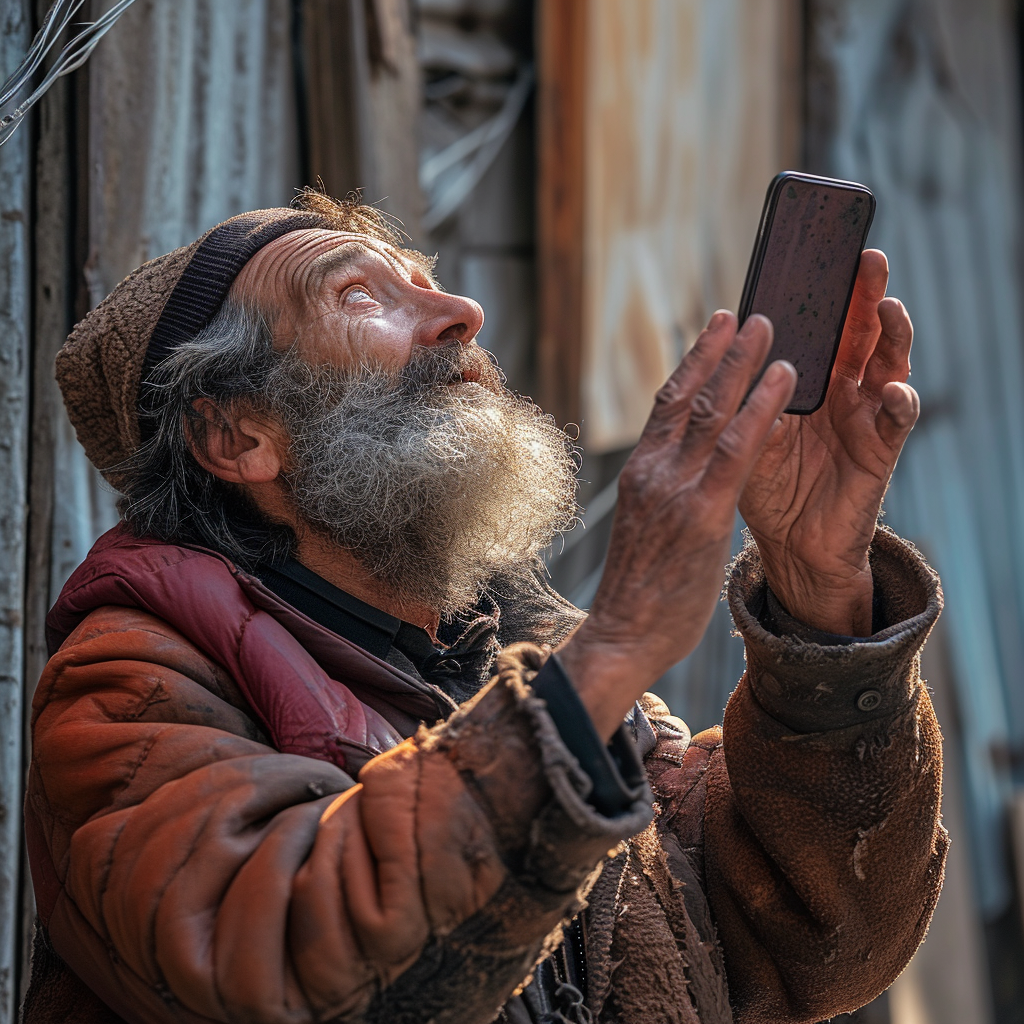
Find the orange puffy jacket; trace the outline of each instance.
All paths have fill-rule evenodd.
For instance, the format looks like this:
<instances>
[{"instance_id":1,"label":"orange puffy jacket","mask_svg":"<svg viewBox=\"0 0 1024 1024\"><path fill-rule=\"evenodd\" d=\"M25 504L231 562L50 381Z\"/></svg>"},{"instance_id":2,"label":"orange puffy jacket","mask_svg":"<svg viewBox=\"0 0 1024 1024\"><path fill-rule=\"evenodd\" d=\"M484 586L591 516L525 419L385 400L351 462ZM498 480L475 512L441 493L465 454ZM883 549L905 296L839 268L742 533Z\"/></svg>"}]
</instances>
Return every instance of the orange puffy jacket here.
<instances>
[{"instance_id":1,"label":"orange puffy jacket","mask_svg":"<svg viewBox=\"0 0 1024 1024\"><path fill-rule=\"evenodd\" d=\"M646 761L657 805L644 796L618 818L604 818L586 800L590 786L529 685L546 653L526 644L505 651L493 681L454 714L441 693L329 633L213 553L136 540L117 530L103 540L69 582L48 621L55 651L36 694L25 821L41 924L25 1023L124 1021L491 1021L586 898L588 1003L596 1018L619 1021L812 1022L865 1002L893 980L921 940L940 887L946 837L938 823L941 746L916 655L941 606L937 581L912 548L881 532L872 553L878 611L887 627L863 644L806 636L771 602L753 549L739 558L729 585L733 615L747 642L748 669L727 710L725 727L693 739L655 698L645 704L653 725Z\"/></svg>"}]
</instances>

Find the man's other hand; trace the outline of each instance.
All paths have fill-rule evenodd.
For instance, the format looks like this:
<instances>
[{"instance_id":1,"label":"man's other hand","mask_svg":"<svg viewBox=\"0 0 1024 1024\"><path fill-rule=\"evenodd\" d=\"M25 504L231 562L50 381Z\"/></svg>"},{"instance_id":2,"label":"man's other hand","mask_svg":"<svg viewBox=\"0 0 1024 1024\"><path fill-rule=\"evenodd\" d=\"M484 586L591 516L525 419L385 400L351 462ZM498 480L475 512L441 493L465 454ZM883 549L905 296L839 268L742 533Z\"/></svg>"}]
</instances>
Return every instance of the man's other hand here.
<instances>
[{"instance_id":1,"label":"man's other hand","mask_svg":"<svg viewBox=\"0 0 1024 1024\"><path fill-rule=\"evenodd\" d=\"M919 415L919 397L907 383L913 329L909 316L900 301L885 297L889 271L885 255L876 249L863 252L851 304L824 406L810 416L784 416L769 437L740 497L739 509L757 544L771 589L791 616L826 632L855 636L871 634L872 582L868 552L883 497L903 444Z\"/></svg>"},{"instance_id":2,"label":"man's other hand","mask_svg":"<svg viewBox=\"0 0 1024 1024\"><path fill-rule=\"evenodd\" d=\"M651 417L620 478L618 503L606 566L588 618L560 650L560 657L601 735L609 738L639 695L698 644L721 592L738 498L764 444L793 393L797 376L790 363L771 364L745 404L741 404L772 343L772 326L766 318L754 315L738 332L735 315L719 311L658 394Z\"/></svg>"}]
</instances>

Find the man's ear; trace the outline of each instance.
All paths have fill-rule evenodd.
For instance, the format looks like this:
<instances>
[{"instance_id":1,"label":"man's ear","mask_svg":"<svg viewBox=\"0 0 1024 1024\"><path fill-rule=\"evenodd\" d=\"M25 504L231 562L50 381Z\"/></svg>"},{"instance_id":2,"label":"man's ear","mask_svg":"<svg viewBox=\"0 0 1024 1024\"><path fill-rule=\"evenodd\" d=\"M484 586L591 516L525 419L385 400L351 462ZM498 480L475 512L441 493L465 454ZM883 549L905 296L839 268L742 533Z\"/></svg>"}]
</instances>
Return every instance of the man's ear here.
<instances>
[{"instance_id":1,"label":"man's ear","mask_svg":"<svg viewBox=\"0 0 1024 1024\"><path fill-rule=\"evenodd\" d=\"M210 399L200 398L192 403L199 420L190 417L187 427L187 442L191 453L201 467L220 479L236 484L258 484L271 482L278 477L283 467L283 455L287 444L284 431L278 426L247 415L238 415L235 411L223 409Z\"/></svg>"}]
</instances>

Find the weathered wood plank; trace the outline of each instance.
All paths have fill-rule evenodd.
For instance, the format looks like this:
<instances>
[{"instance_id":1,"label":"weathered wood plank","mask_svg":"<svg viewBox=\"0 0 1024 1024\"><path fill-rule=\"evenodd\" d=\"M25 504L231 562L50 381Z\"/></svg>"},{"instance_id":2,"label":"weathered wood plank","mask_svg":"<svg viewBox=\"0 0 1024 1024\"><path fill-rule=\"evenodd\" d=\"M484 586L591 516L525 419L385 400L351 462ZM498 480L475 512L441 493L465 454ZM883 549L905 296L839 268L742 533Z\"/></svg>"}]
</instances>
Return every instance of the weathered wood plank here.
<instances>
[{"instance_id":1,"label":"weathered wood plank","mask_svg":"<svg viewBox=\"0 0 1024 1024\"><path fill-rule=\"evenodd\" d=\"M28 490L29 504L26 545L25 652L24 685L25 704L24 751L26 766L30 753L28 711L36 683L46 662L45 617L49 607L54 499L56 485L55 458L60 421L64 414L53 372L53 359L69 330L73 300L73 285L70 277L74 187L72 173L73 159L72 78L59 79L38 105L34 176L31 381ZM26 975L34 916L34 902L27 870L22 875L21 911L22 979ZM47 3L37 0L36 18L45 13Z\"/></svg>"},{"instance_id":2,"label":"weathered wood plank","mask_svg":"<svg viewBox=\"0 0 1024 1024\"><path fill-rule=\"evenodd\" d=\"M303 0L302 19L310 152L310 171L314 181L321 180L329 194L342 197L354 190L370 186L372 174L372 148L369 135L369 59L366 42L365 4L352 0Z\"/></svg>"},{"instance_id":3,"label":"weathered wood plank","mask_svg":"<svg viewBox=\"0 0 1024 1024\"><path fill-rule=\"evenodd\" d=\"M543 399L559 419L580 421L584 446L592 453L627 447L638 438L655 392L716 306L736 307L765 188L776 171L797 163L801 144L802 21L799 0L640 0L627 6L612 0L548 0L540 5L540 165L538 191L540 246L540 363Z\"/></svg>"},{"instance_id":4,"label":"weathered wood plank","mask_svg":"<svg viewBox=\"0 0 1024 1024\"><path fill-rule=\"evenodd\" d=\"M372 175L365 198L397 218L415 243L419 244L423 201L419 185L419 156L417 123L422 102L420 73L411 21L411 5L405 0L372 0L367 6L370 85L369 94L372 155Z\"/></svg>"},{"instance_id":5,"label":"weathered wood plank","mask_svg":"<svg viewBox=\"0 0 1024 1024\"><path fill-rule=\"evenodd\" d=\"M420 103L419 71L408 5L399 0L303 0L302 13L311 174L314 180L321 179L328 193L339 197L360 189L364 200L376 204L400 220L411 237L417 239L422 206L418 180L418 154L416 124Z\"/></svg>"},{"instance_id":6,"label":"weathered wood plank","mask_svg":"<svg viewBox=\"0 0 1024 1024\"><path fill-rule=\"evenodd\" d=\"M22 844L21 805L23 740L24 602L24 557L26 502L28 414L28 367L30 298L29 197L31 132L23 128L0 151L0 1024L14 1022L16 1015L18 961L20 954L20 897L19 882ZM0 80L9 74L27 49L31 36L30 14L26 0L5 0L0 7Z\"/></svg>"},{"instance_id":7,"label":"weathered wood plank","mask_svg":"<svg viewBox=\"0 0 1024 1024\"><path fill-rule=\"evenodd\" d=\"M587 25L590 5L573 0L542 0L538 9L538 115L539 163L537 188L539 311L538 367L538 393L542 405L562 424L580 422L580 378L583 338L583 320L585 144L584 138L587 104Z\"/></svg>"}]
</instances>

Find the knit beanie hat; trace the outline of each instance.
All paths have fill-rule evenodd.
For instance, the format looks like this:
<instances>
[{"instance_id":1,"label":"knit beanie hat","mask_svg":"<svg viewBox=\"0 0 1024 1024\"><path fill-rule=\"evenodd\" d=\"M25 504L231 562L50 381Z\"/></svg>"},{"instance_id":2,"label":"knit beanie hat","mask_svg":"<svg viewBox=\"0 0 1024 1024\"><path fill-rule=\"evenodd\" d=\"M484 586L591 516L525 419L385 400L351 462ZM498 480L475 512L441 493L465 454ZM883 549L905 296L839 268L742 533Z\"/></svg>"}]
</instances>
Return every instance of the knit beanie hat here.
<instances>
[{"instance_id":1,"label":"knit beanie hat","mask_svg":"<svg viewBox=\"0 0 1024 1024\"><path fill-rule=\"evenodd\" d=\"M140 446L139 403L140 384L155 366L180 345L197 337L216 315L237 275L259 249L289 231L332 226L327 218L317 212L280 208L239 214L212 228L194 243L148 262L115 287L109 296L77 324L56 357L56 375L70 420L87 455L111 485L122 491L125 480L120 468Z\"/></svg>"}]
</instances>

